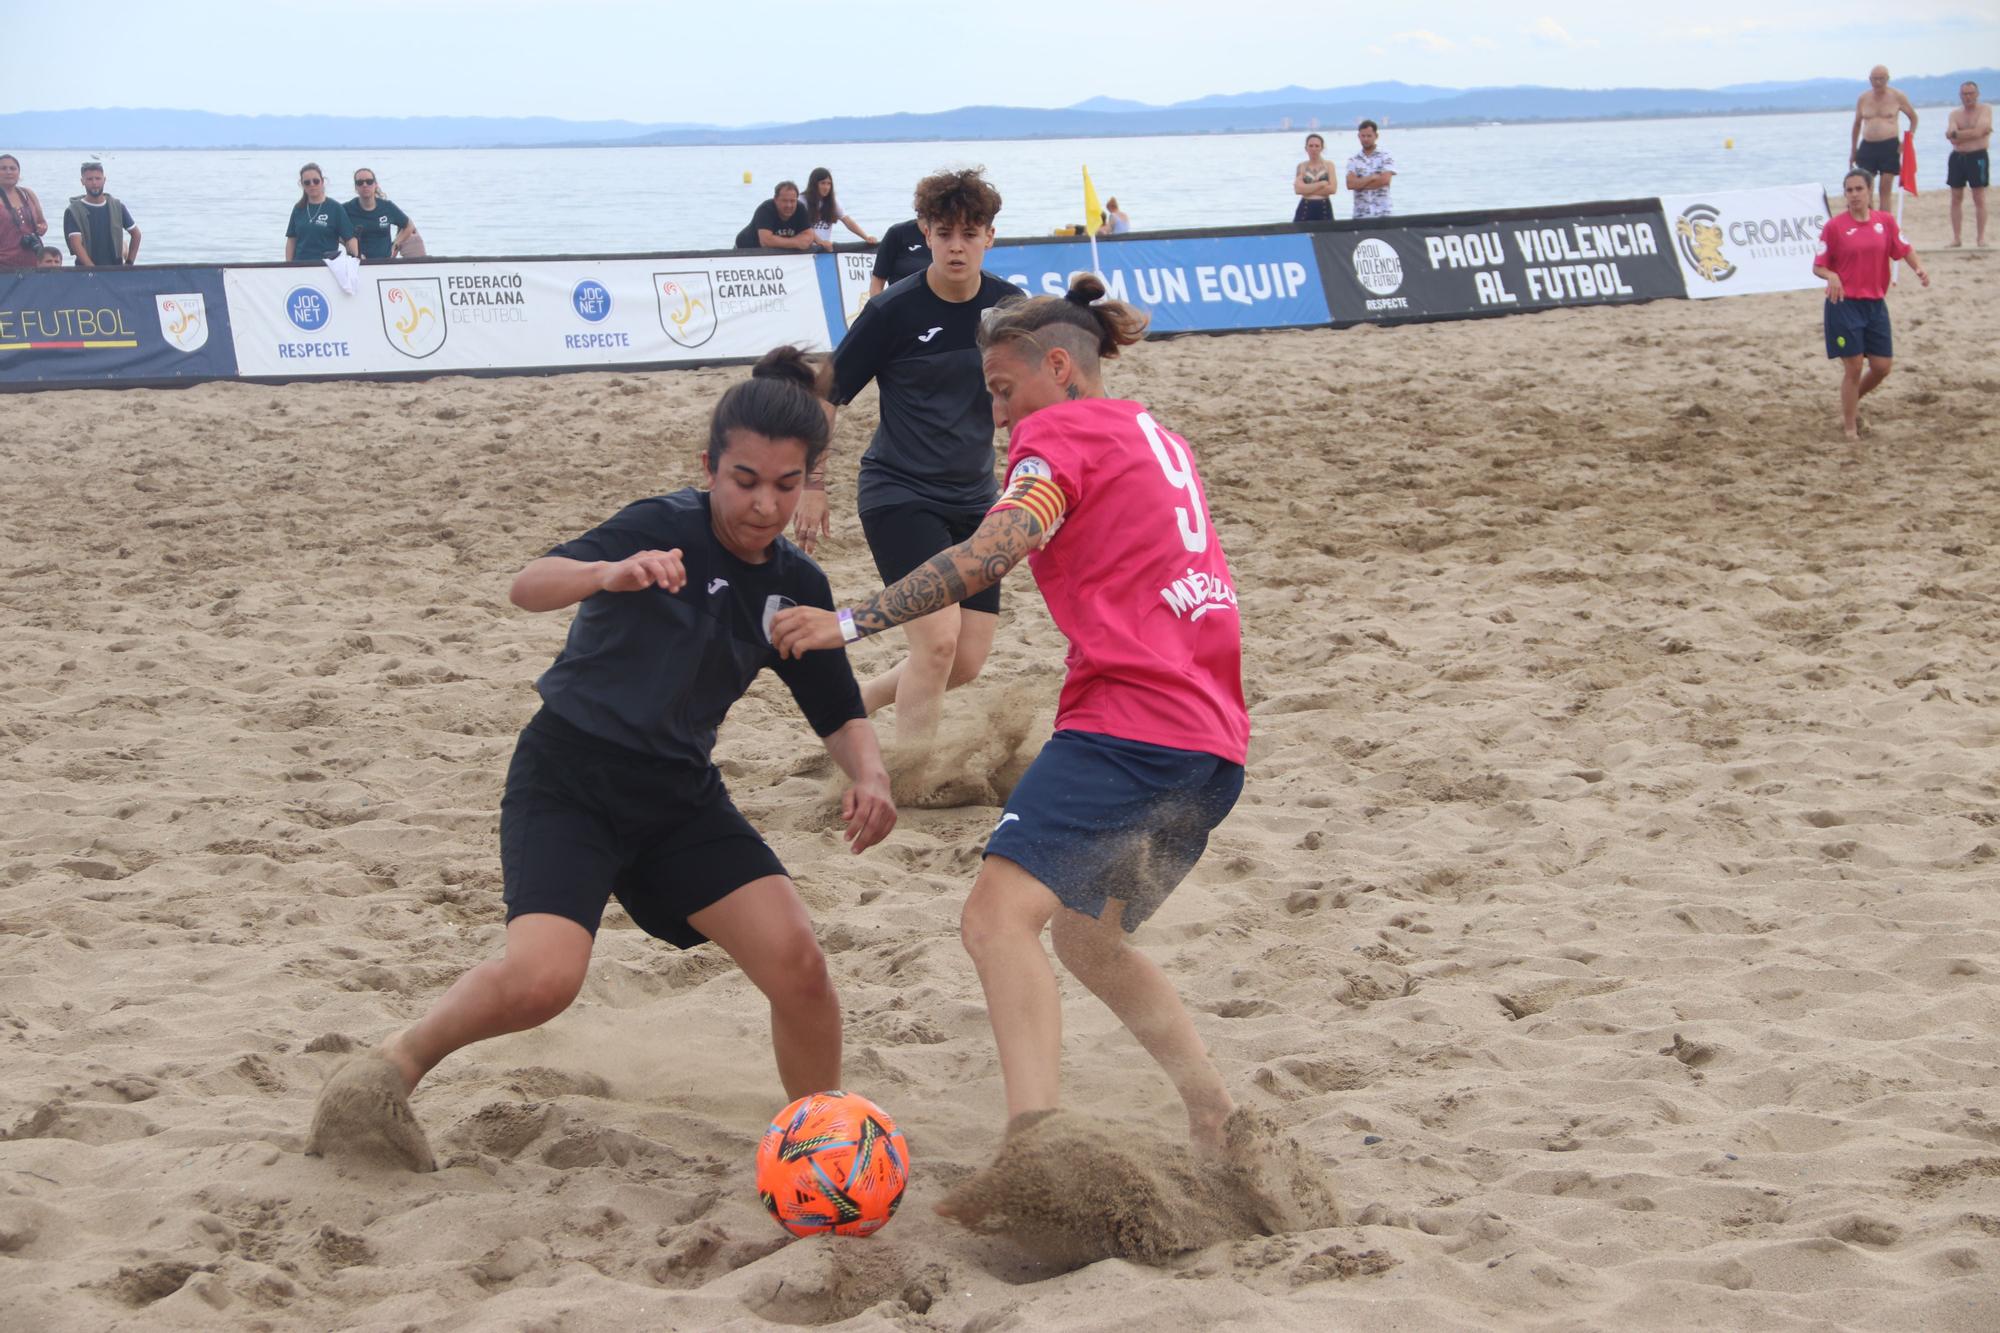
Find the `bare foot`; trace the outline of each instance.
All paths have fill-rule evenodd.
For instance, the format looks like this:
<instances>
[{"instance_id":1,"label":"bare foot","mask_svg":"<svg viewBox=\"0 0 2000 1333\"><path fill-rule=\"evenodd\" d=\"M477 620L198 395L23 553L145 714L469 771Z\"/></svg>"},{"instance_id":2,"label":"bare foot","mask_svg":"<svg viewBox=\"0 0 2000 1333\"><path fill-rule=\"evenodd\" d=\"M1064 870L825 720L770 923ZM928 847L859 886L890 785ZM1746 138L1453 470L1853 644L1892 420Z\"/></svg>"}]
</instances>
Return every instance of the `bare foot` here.
<instances>
[{"instance_id":1,"label":"bare foot","mask_svg":"<svg viewBox=\"0 0 2000 1333\"><path fill-rule=\"evenodd\" d=\"M397 1064L378 1049L356 1056L337 1067L318 1098L306 1148L308 1155L356 1157L402 1166L417 1172L436 1171L436 1162L423 1130L410 1109L403 1073Z\"/></svg>"},{"instance_id":2,"label":"bare foot","mask_svg":"<svg viewBox=\"0 0 2000 1333\"><path fill-rule=\"evenodd\" d=\"M1197 1156L1209 1159L1219 1159L1225 1157L1227 1137L1226 1124L1237 1108L1225 1097L1220 1105L1200 1107L1189 1105L1187 1111L1191 1144Z\"/></svg>"},{"instance_id":3,"label":"bare foot","mask_svg":"<svg viewBox=\"0 0 2000 1333\"><path fill-rule=\"evenodd\" d=\"M385 1040L375 1053L394 1067L401 1078L403 1095L407 1098L428 1071L408 1054L404 1044L406 1032L398 1032Z\"/></svg>"},{"instance_id":4,"label":"bare foot","mask_svg":"<svg viewBox=\"0 0 2000 1333\"><path fill-rule=\"evenodd\" d=\"M1857 442L1860 440L1860 433L1857 427L1843 427L1843 435L1848 441Z\"/></svg>"}]
</instances>

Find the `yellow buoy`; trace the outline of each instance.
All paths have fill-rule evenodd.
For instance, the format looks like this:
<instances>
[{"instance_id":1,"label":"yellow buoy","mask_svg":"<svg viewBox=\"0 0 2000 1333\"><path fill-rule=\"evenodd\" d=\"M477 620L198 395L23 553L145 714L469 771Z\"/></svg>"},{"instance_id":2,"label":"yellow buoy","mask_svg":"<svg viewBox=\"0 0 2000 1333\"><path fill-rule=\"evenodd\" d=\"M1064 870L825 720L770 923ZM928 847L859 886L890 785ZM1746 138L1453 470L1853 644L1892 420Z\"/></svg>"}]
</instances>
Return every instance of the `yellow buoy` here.
<instances>
[{"instance_id":1,"label":"yellow buoy","mask_svg":"<svg viewBox=\"0 0 2000 1333\"><path fill-rule=\"evenodd\" d=\"M743 183L747 185L752 183L752 173L747 170L742 173Z\"/></svg>"},{"instance_id":2,"label":"yellow buoy","mask_svg":"<svg viewBox=\"0 0 2000 1333\"><path fill-rule=\"evenodd\" d=\"M1724 141L1723 146L1726 150L1733 150L1733 138L1726 138Z\"/></svg>"}]
</instances>

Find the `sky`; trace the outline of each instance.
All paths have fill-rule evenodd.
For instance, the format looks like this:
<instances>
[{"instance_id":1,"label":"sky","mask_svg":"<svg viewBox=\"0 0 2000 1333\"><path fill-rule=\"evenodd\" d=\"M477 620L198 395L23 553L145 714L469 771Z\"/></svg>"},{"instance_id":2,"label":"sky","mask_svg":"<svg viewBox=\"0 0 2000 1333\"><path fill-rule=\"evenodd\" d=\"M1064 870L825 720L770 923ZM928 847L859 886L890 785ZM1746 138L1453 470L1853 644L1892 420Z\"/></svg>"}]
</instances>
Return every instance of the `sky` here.
<instances>
[{"instance_id":1,"label":"sky","mask_svg":"<svg viewBox=\"0 0 2000 1333\"><path fill-rule=\"evenodd\" d=\"M0 110L54 110L93 106L156 107L241 114L470 115L733 125L946 109L971 104L1060 107L1100 94L1152 103L1297 85L1316 89L1383 79L1456 86L1534 83L1566 87L1696 87L1823 77L1862 78L1875 62L1914 76L1989 64L2000 51L2000 5L1990 0L1877 0L1871 4L1762 2L1752 18L1730 3L1627 6L1530 0L1519 10L1486 3L1356 4L1309 0L1008 0L981 4L639 0L184 0L93 0L86 49L52 36L42 59L10 61ZM0 0L8 31L21 13L57 14L58 5Z\"/></svg>"}]
</instances>

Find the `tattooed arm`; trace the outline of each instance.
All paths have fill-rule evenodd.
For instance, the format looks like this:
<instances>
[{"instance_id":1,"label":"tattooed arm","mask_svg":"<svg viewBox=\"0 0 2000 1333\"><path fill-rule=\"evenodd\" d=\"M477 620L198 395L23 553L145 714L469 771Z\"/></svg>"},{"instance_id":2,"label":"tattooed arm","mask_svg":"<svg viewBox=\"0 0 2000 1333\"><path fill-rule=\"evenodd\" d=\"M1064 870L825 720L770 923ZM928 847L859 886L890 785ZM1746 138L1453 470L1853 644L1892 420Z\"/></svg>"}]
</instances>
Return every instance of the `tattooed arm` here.
<instances>
[{"instance_id":1,"label":"tattooed arm","mask_svg":"<svg viewBox=\"0 0 2000 1333\"><path fill-rule=\"evenodd\" d=\"M923 565L857 607L851 613L857 638L878 633L960 602L999 581L1043 540L1047 532L1038 517L1025 508L1005 507L991 511L971 538L934 556ZM772 624L771 641L782 656L797 657L808 651L842 647L844 638L837 613L799 606L779 613Z\"/></svg>"}]
</instances>

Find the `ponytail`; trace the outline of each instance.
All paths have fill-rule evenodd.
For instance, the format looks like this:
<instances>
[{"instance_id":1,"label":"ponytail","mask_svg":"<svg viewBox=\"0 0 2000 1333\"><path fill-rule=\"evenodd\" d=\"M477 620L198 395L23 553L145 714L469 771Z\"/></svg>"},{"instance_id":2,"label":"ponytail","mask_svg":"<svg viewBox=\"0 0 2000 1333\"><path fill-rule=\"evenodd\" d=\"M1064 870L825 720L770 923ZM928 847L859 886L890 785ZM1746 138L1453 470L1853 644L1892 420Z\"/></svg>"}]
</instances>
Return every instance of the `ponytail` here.
<instances>
[{"instance_id":1,"label":"ponytail","mask_svg":"<svg viewBox=\"0 0 2000 1333\"><path fill-rule=\"evenodd\" d=\"M1006 342L1024 340L1042 343L1044 333L1075 331L1063 340L1076 352L1088 347L1093 359L1117 357L1121 348L1142 340L1151 318L1143 311L1127 303L1108 299L1104 282L1094 274L1085 272L1072 276L1066 295L1014 299L999 304L980 325L978 341L982 349Z\"/></svg>"}]
</instances>

